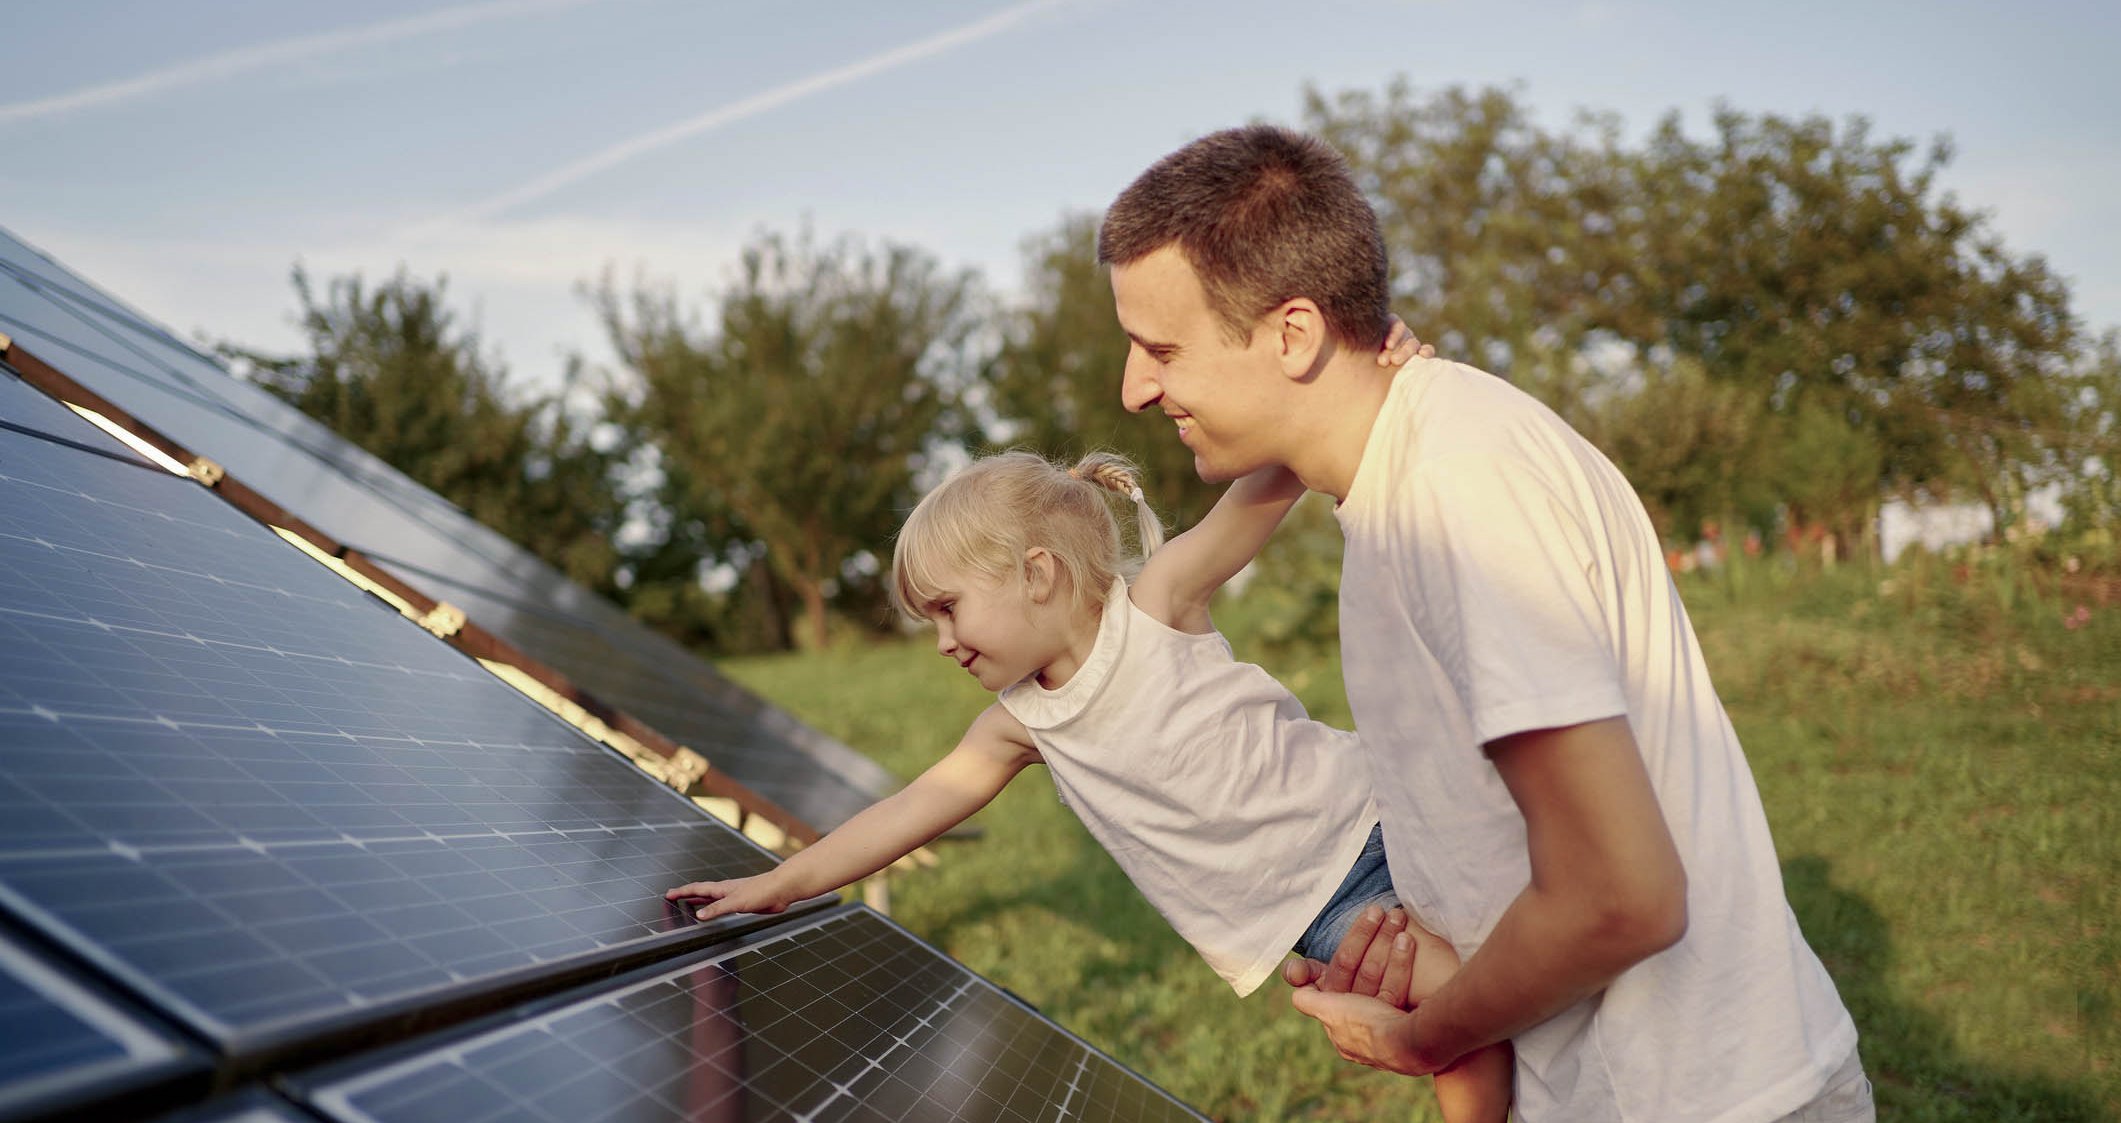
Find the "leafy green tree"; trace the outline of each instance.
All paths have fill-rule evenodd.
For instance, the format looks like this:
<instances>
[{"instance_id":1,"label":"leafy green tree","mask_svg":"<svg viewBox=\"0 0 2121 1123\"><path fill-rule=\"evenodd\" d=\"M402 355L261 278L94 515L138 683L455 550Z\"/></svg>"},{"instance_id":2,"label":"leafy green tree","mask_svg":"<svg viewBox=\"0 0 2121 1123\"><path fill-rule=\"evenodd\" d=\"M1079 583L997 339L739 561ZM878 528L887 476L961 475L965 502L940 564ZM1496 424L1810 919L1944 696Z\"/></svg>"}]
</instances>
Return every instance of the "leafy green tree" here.
<instances>
[{"instance_id":1,"label":"leafy green tree","mask_svg":"<svg viewBox=\"0 0 2121 1123\"><path fill-rule=\"evenodd\" d=\"M2065 408L2053 379L2079 345L2065 286L2038 257L2014 256L1978 215L1935 188L1951 152L1941 141L1919 156L1910 140L1875 141L1861 118L1839 127L1822 118L1755 117L1727 109L1716 114L1713 137L1695 141L1668 116L1637 161L1648 205L1634 213L1641 242L1660 251L1638 257L1630 292L1660 332L1641 341L1697 357L1715 375L1772 389L1776 412L1789 415L1802 404L1835 414L1877 444L1881 486L1970 491L1991 503L2003 526L2013 477L2044 476L2053 462L2040 434L2059 425Z\"/></svg>"},{"instance_id":2,"label":"leafy green tree","mask_svg":"<svg viewBox=\"0 0 2121 1123\"><path fill-rule=\"evenodd\" d=\"M1274 667L1303 664L1333 653L1339 637L1339 583L1343 554L1343 537L1329 497L1312 493L1298 503L1260 553L1243 584L1227 588L1220 596L1240 598L1242 610L1217 614L1233 641L1248 648L1244 657L1265 659Z\"/></svg>"},{"instance_id":3,"label":"leafy green tree","mask_svg":"<svg viewBox=\"0 0 2121 1123\"><path fill-rule=\"evenodd\" d=\"M631 614L687 645L730 653L787 650L793 646L795 614L801 609L789 585L774 573L757 539L714 491L691 478L682 465L661 463L653 474L656 482L639 503L646 532L625 552L624 565L629 579L622 599Z\"/></svg>"},{"instance_id":4,"label":"leafy green tree","mask_svg":"<svg viewBox=\"0 0 2121 1123\"><path fill-rule=\"evenodd\" d=\"M1025 295L1019 305L1000 313L1000 343L982 371L987 418L981 433L990 447L1022 446L1065 461L1095 449L1115 451L1133 460L1144 471L1144 493L1161 517L1173 525L1189 525L1205 513L1220 490L1199 481L1190 454L1161 414L1129 415L1120 404L1120 385L1129 345L1117 321L1108 275L1096 257L1099 215L1079 214L1065 217L1056 228L1025 241Z\"/></svg>"},{"instance_id":5,"label":"leafy green tree","mask_svg":"<svg viewBox=\"0 0 2121 1123\"><path fill-rule=\"evenodd\" d=\"M746 246L711 330L697 330L670 293L643 286L623 297L608 279L592 295L625 370L625 384L613 400L613 418L651 443L671 481L662 494L675 525L697 524L711 561L746 569L757 558L801 603L812 643L823 644L828 636L828 608L834 604L878 619L879 555L915 498L914 481L936 441L952 438L967 371L966 347L974 327L974 282L969 274L947 275L932 257L904 245L871 250L848 238L820 245L807 233L793 240L769 232Z\"/></svg>"},{"instance_id":6,"label":"leafy green tree","mask_svg":"<svg viewBox=\"0 0 2121 1123\"><path fill-rule=\"evenodd\" d=\"M1972 493L1989 503L2005 526L2028 490L2070 472L2067 448L2085 347L2063 284L2038 257L2011 253L1986 221L1935 186L1950 149L1873 138L1866 123L1718 111L1710 137L1694 138L1670 115L1639 145L1626 145L1612 117L1585 117L1563 132L1541 128L1509 92L1446 90L1421 98L1402 82L1383 92L1309 96L1305 123L1341 148L1377 205L1394 267L1400 313L1444 350L1513 378L1579 422L1604 409L1604 443L1638 466L1679 535L1692 532L1685 520L1735 499L1732 473L1680 468L1685 457L1658 450L1678 429L1709 433L1733 420L1732 407L1761 403L1771 439L1744 441L1738 474L1791 488L1780 499L1830 526L1855 526L1884 491ZM1872 469L1869 482L1779 470L1779 439L1827 455L1838 470ZM1671 400L1637 399L1628 382L1648 372L1682 392Z\"/></svg>"},{"instance_id":7,"label":"leafy green tree","mask_svg":"<svg viewBox=\"0 0 2121 1123\"><path fill-rule=\"evenodd\" d=\"M1353 90L1328 98L1315 91L1307 93L1303 124L1347 155L1352 172L1377 209L1392 269L1394 310L1443 354L1513 378L1528 353L1573 352L1610 319L1610 285L1618 283L1625 257L1602 210L1630 189L1616 147L1617 124L1586 119L1580 138L1540 128L1510 91L1448 88L1422 98L1402 78L1378 94Z\"/></svg>"},{"instance_id":8,"label":"leafy green tree","mask_svg":"<svg viewBox=\"0 0 2121 1123\"><path fill-rule=\"evenodd\" d=\"M2060 456L2070 476L2064 495L2065 517L2073 534L2098 536L2111 554L2120 558L2121 528L2121 331L2110 330L2101 336L2070 379L2071 387L2067 435Z\"/></svg>"},{"instance_id":9,"label":"leafy green tree","mask_svg":"<svg viewBox=\"0 0 2121 1123\"><path fill-rule=\"evenodd\" d=\"M1738 383L1710 378L1697 362L1683 358L1663 368L1650 367L1631 382L1614 381L1596 398L1580 403L1574 420L1579 430L1609 455L1634 486L1660 532L1667 538L1684 539L1707 521L1758 513L1774 501L1763 498L1771 487L1758 468L1774 455L1765 395Z\"/></svg>"},{"instance_id":10,"label":"leafy green tree","mask_svg":"<svg viewBox=\"0 0 2121 1123\"><path fill-rule=\"evenodd\" d=\"M320 292L299 265L292 274L308 349L295 356L266 355L222 343L221 353L251 363L253 381L458 506L473 518L523 546L578 582L609 593L618 559L611 539L626 512L614 478L614 458L590 439L596 420L578 417L566 408L567 387L547 396L523 396L510 386L505 366L482 354L476 333L459 328L446 303L446 278L426 283L401 271L372 288L358 274L332 278Z\"/></svg>"},{"instance_id":11,"label":"leafy green tree","mask_svg":"<svg viewBox=\"0 0 2121 1123\"><path fill-rule=\"evenodd\" d=\"M1879 486L1885 455L1876 436L1846 412L1807 401L1774 419L1763 453L1752 464L1784 505L1784 519L1791 530L1815 526L1832 533L1846 549L1866 542L1881 501Z\"/></svg>"}]
</instances>

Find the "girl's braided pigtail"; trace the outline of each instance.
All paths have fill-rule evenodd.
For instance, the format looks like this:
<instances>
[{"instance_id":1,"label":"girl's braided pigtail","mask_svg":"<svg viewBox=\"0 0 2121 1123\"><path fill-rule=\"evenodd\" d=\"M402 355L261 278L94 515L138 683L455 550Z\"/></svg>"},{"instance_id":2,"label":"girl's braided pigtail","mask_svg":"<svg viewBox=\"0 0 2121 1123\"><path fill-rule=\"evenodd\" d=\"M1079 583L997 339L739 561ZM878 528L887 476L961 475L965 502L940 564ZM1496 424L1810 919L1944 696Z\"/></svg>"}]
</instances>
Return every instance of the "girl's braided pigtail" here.
<instances>
[{"instance_id":1,"label":"girl's braided pigtail","mask_svg":"<svg viewBox=\"0 0 2121 1123\"><path fill-rule=\"evenodd\" d=\"M1131 499L1134 504L1143 556L1151 554L1163 544L1164 532L1159 519L1146 501L1139 483L1138 472L1127 460L1113 453L1094 452L1085 456L1067 471L1069 475Z\"/></svg>"}]
</instances>

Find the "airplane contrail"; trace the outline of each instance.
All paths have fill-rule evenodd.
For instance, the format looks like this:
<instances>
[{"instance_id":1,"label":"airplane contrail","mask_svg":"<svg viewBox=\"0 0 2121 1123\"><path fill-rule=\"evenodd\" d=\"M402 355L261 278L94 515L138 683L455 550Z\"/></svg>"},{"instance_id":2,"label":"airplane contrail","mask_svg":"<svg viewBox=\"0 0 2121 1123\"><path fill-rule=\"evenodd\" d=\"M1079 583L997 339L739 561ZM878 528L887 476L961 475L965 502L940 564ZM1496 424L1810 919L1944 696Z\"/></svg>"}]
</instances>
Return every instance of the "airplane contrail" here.
<instances>
[{"instance_id":1,"label":"airplane contrail","mask_svg":"<svg viewBox=\"0 0 2121 1123\"><path fill-rule=\"evenodd\" d=\"M1000 33L1065 0L1030 0L958 28L756 94L618 143L481 202L424 223L408 232L415 237L454 225L481 221L661 148L812 95L915 62Z\"/></svg>"},{"instance_id":2,"label":"airplane contrail","mask_svg":"<svg viewBox=\"0 0 2121 1123\"><path fill-rule=\"evenodd\" d=\"M130 101L175 88L217 80L247 72L362 47L378 45L544 10L580 6L594 0L492 0L449 8L417 16L276 41L229 51L132 77L48 97L0 105L0 124L50 117L92 107Z\"/></svg>"}]
</instances>

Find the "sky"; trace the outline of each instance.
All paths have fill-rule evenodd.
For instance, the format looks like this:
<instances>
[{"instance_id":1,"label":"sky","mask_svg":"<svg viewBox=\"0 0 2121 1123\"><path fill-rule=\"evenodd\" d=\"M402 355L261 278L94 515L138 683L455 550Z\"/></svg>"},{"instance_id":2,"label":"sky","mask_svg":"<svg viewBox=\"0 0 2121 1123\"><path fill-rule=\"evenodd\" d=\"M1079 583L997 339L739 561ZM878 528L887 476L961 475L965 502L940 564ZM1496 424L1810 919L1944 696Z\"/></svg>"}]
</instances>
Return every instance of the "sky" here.
<instances>
[{"instance_id":1,"label":"sky","mask_svg":"<svg viewBox=\"0 0 2121 1123\"><path fill-rule=\"evenodd\" d=\"M687 306L706 307L747 240L765 230L912 243L1006 295L1021 283L1021 244L1073 212L1098 210L1155 158L1205 132L1257 119L1299 124L1304 91L1508 86L1547 127L1565 127L1579 109L1615 113L1635 136L1674 110L1701 136L1713 109L1869 118L1875 136L1951 137L1956 153L1943 185L1985 212L2013 252L2041 254L2071 285L2076 312L2094 329L2121 325L2121 5L2102 2L1714 2L1367 0L1156 2L1152 0L798 0L744 5L683 0L1 0L11 77L0 96L0 224L176 331L276 351L299 349L290 273L447 276L452 307L519 378L554 379L571 353L605 364L610 354L580 288L604 275L671 286Z\"/></svg>"}]
</instances>

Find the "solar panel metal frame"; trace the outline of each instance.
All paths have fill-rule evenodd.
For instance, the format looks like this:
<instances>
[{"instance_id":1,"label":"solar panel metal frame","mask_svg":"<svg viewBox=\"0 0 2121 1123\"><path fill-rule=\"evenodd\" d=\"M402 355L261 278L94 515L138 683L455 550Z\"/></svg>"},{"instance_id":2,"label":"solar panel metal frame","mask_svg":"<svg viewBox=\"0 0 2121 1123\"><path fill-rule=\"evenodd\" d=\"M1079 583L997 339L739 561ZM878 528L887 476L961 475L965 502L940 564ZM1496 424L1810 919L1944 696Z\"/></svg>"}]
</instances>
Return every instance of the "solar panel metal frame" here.
<instances>
[{"instance_id":1,"label":"solar panel metal frame","mask_svg":"<svg viewBox=\"0 0 2121 1123\"><path fill-rule=\"evenodd\" d=\"M68 1115L93 1108L102 1111L115 1110L188 1085L203 1089L211 1069L206 1056L145 1014L133 1012L121 1001L62 965L60 959L0 926L0 975L21 985L26 992L122 1049L124 1056L74 1065L9 1085L0 1085L0 1119L9 1123Z\"/></svg>"},{"instance_id":2,"label":"solar panel metal frame","mask_svg":"<svg viewBox=\"0 0 2121 1123\"><path fill-rule=\"evenodd\" d=\"M554 995L501 1014L369 1053L287 1075L282 1081L289 1094L337 1123L402 1123L395 1117L379 1117L355 1102L358 1097L398 1077L440 1064L459 1064L484 1051L507 1053L506 1043L607 1006L709 967L810 937L835 924L864 923L880 926L888 938L946 968L959 983L959 993L977 990L1081 1053L1078 1072L1086 1072L1093 1059L1105 1071L1123 1078L1165 1110L1158 1118L1205 1120L1196 1110L1047 1016L1015 994L977 974L890 919L862 905L847 905L747 937L743 942L719 945L635 970L596 985ZM893 1074L872 1058L850 1057L850 1061L868 1061L826 1103L810 1105L810 1111L774 1113L765 1117L809 1119L842 1097L855 1107L852 1086L868 1079L889 1079ZM1072 1118L1064 1101L1054 1119ZM916 1030L909 1027L896 1044L905 1045ZM491 1115L462 1123L486 1123ZM934 1029L925 1016L916 1024ZM834 1083L828 1078L812 1084Z\"/></svg>"},{"instance_id":3,"label":"solar panel metal frame","mask_svg":"<svg viewBox=\"0 0 2121 1123\"><path fill-rule=\"evenodd\" d=\"M329 1009L246 1026L230 1025L159 981L152 972L119 955L6 882L0 880L0 907L126 988L180 1018L227 1053L226 1072L251 1071L330 1048L473 1015L495 1005L595 977L774 923L774 917L735 917L699 925L675 905L664 906L671 925L666 930L437 987L405 991L352 1009ZM612 776L633 776L643 797L669 800L672 814L714 828L771 863L773 856L712 818L686 798L642 773L617 752L596 743L466 660L469 681L490 683L497 703L517 710L517 718L547 730L557 741L582 745L584 758L608 759ZM262 550L286 551L287 569L337 597L359 599L361 594L305 559L297 561L295 550L212 498L195 492L196 485L140 461L126 463L61 446L47 446L87 467L142 481L209 516L252 528ZM436 641L378 604L376 619L404 629L405 642L423 644ZM34 438L9 431L0 433L0 447ZM83 438L105 439L72 416ZM802 905L820 909L838 898L827 895Z\"/></svg>"},{"instance_id":4,"label":"solar panel metal frame","mask_svg":"<svg viewBox=\"0 0 2121 1123\"><path fill-rule=\"evenodd\" d=\"M898 780L874 762L763 703L672 642L635 622L370 455L263 392L228 377L218 364L12 236L0 230L0 268L47 307L79 322L61 332L0 312L0 331L15 323L18 335L49 341L72 356L52 355L79 376L66 379L82 390L96 386L146 403L149 395L172 395L166 406L222 429L232 424L249 430L248 446L262 433L288 452L267 475L288 487L351 484L366 504L381 497L399 529L458 560L444 565L422 555L405 558L398 580L417 584L422 575L464 564L483 566L500 580L483 583L453 573L448 579L471 591L529 582L555 605L568 605L567 638L555 640L549 619L522 618L489 596L481 608L488 637L507 637L520 665L534 664L549 686L587 698L583 680L604 679L607 692L630 682L605 676L608 666L624 661L640 684L655 683L684 702L658 708L664 730L706 752L724 780L737 779L742 791L721 791L806 842L897 787ZM717 728L687 721L708 700L747 734L741 741L724 739ZM346 518L320 495L315 517ZM77 337L83 329L103 337L101 348L84 348ZM125 413L104 394L97 409L109 416ZM780 746L769 754L752 749L751 739ZM98 351L129 350L134 357L116 359ZM784 772L805 776L799 785L782 782ZM592 701L583 702L594 712L618 710ZM341 530L330 535L337 547L349 540ZM142 372L153 366L167 369L159 376ZM216 378L196 377L209 368Z\"/></svg>"},{"instance_id":5,"label":"solar panel metal frame","mask_svg":"<svg viewBox=\"0 0 2121 1123\"><path fill-rule=\"evenodd\" d=\"M251 1085L228 1095L152 1117L149 1123L317 1123L315 1116L291 1102L261 1086Z\"/></svg>"}]
</instances>

